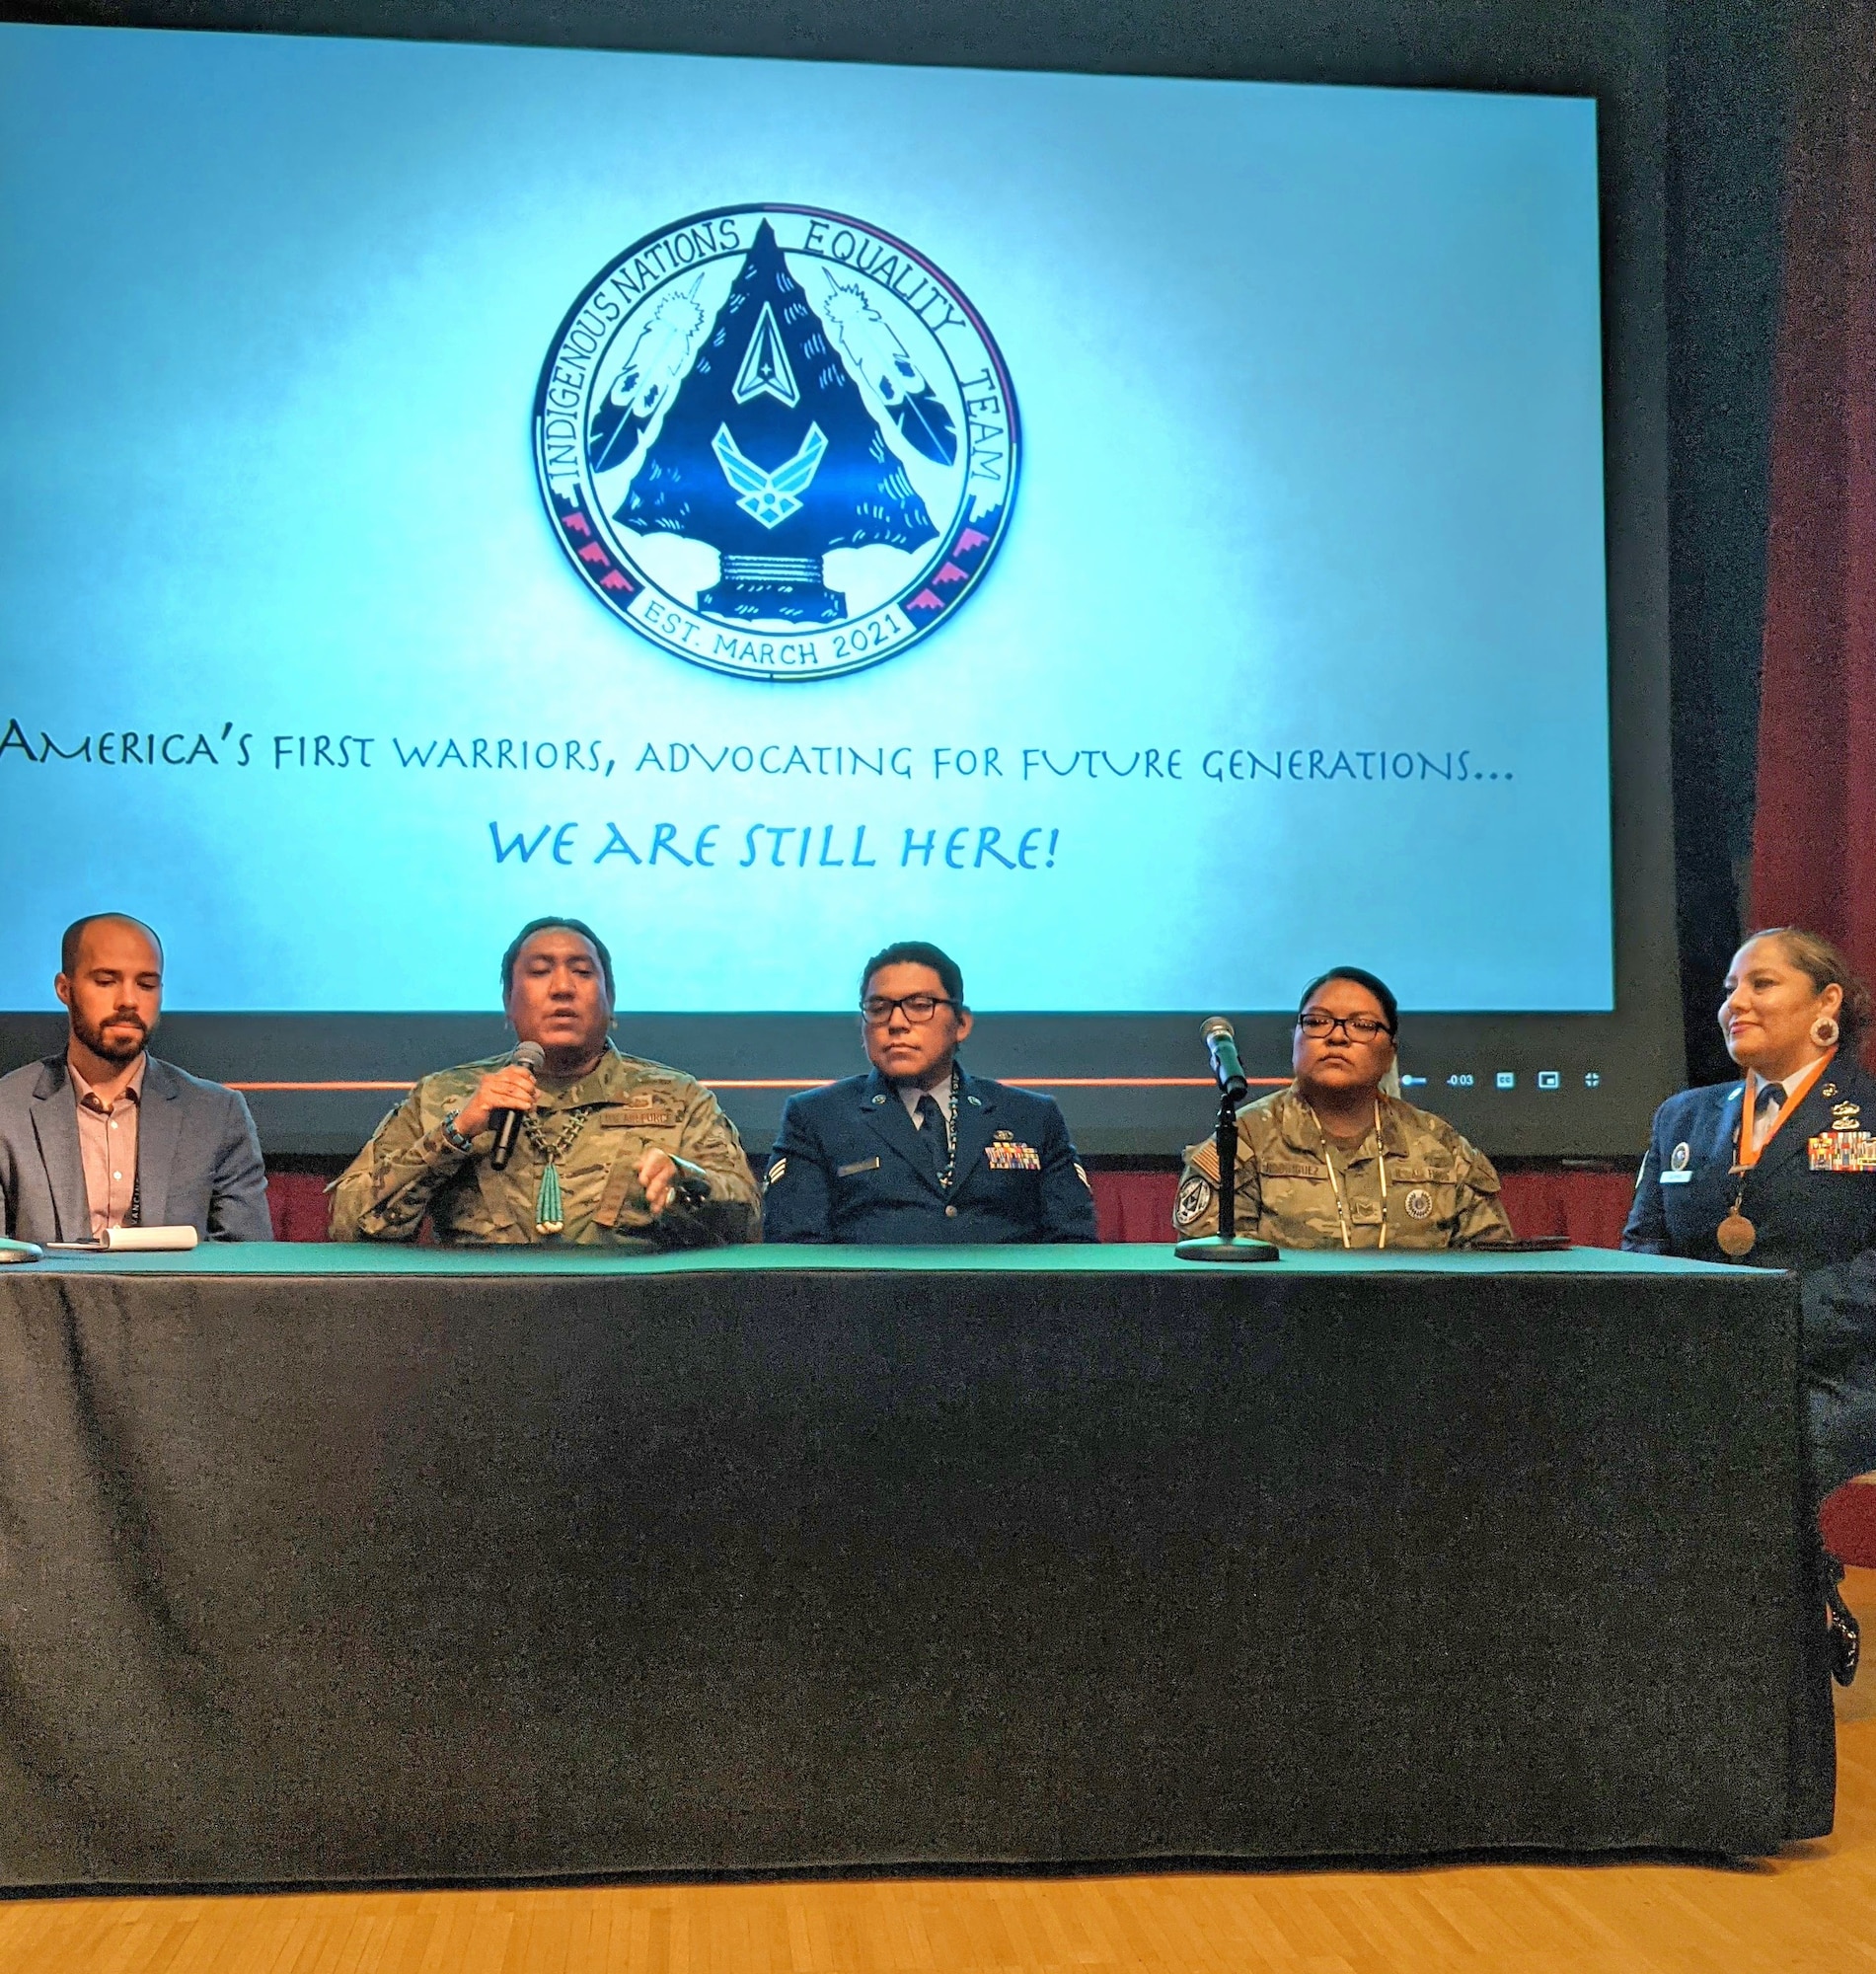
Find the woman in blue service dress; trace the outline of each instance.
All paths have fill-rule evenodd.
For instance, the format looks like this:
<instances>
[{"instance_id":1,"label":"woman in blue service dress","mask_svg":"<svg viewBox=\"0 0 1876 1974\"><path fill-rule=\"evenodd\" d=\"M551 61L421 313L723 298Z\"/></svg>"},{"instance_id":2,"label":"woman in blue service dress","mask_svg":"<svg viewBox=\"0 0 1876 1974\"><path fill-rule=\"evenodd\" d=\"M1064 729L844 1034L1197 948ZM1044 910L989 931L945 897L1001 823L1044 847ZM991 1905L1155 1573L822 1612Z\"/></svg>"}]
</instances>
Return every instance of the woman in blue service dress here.
<instances>
[{"instance_id":1,"label":"woman in blue service dress","mask_svg":"<svg viewBox=\"0 0 1876 1974\"><path fill-rule=\"evenodd\" d=\"M1871 993L1835 947L1815 934L1784 927L1755 934L1734 956L1718 1016L1729 1052L1745 1081L1687 1091L1665 1101L1656 1115L1621 1246L1627 1250L1797 1271L1802 1277L1804 1381L1808 1405L1810 1478L1816 1502L1856 1474L1876 1468L1876 1081L1857 1061L1872 1016ZM1845 1686L1855 1674L1858 1629L1835 1589L1842 1568L1827 1557L1826 1597L1834 1675Z\"/></svg>"}]
</instances>

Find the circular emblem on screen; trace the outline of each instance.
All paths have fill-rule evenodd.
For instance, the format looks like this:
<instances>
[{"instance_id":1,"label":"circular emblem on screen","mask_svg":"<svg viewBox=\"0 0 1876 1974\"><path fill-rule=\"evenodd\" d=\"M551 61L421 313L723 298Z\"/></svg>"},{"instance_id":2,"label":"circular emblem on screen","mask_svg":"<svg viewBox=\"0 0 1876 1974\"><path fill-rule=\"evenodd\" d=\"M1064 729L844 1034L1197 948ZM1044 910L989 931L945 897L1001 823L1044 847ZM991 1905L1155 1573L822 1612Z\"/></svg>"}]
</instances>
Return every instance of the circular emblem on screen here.
<instances>
[{"instance_id":1,"label":"circular emblem on screen","mask_svg":"<svg viewBox=\"0 0 1876 1974\"><path fill-rule=\"evenodd\" d=\"M1019 461L1016 407L1004 361L983 320L953 281L917 250L858 218L806 207L750 204L691 215L638 240L591 281L560 327L541 373L533 421L537 469L553 524L575 569L600 600L636 630L680 657L714 670L770 679L832 677L897 655L953 616L979 586L1007 528Z\"/></svg>"}]
</instances>

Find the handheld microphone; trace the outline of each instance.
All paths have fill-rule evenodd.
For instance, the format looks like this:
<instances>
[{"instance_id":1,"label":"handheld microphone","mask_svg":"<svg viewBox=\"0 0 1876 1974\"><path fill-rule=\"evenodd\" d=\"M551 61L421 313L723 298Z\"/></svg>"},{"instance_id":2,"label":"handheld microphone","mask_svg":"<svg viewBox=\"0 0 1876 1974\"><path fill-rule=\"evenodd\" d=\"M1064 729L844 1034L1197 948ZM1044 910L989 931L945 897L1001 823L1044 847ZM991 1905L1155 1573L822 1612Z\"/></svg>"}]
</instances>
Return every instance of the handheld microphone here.
<instances>
[{"instance_id":1,"label":"handheld microphone","mask_svg":"<svg viewBox=\"0 0 1876 1974\"><path fill-rule=\"evenodd\" d=\"M504 1170L510 1161L519 1137L524 1113L513 1108L492 1111L490 1120L496 1134L490 1160L491 1169L497 1172ZM513 1051L511 1062L525 1067L538 1076L545 1063L545 1050L539 1042L524 1039Z\"/></svg>"},{"instance_id":2,"label":"handheld microphone","mask_svg":"<svg viewBox=\"0 0 1876 1974\"><path fill-rule=\"evenodd\" d=\"M1215 1079L1223 1093L1237 1101L1247 1095L1248 1085L1235 1044L1235 1032L1230 1022L1222 1017L1211 1017L1201 1025L1201 1036L1207 1046Z\"/></svg>"}]
</instances>

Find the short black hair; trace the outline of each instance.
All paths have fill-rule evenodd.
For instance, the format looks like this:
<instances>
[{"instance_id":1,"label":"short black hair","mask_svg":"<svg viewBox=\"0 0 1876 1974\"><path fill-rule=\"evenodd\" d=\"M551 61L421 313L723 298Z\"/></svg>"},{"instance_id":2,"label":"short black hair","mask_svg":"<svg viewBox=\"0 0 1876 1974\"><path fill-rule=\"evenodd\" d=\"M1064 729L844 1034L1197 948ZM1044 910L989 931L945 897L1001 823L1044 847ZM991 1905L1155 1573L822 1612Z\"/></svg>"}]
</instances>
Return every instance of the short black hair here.
<instances>
[{"instance_id":1,"label":"short black hair","mask_svg":"<svg viewBox=\"0 0 1876 1974\"><path fill-rule=\"evenodd\" d=\"M1392 991L1375 974L1358 966L1337 965L1316 976L1304 990L1298 1005L1299 1017L1321 986L1333 980L1345 979L1363 987L1374 996L1382 1008L1389 1034L1397 1035L1398 1004Z\"/></svg>"},{"instance_id":2,"label":"short black hair","mask_svg":"<svg viewBox=\"0 0 1876 1974\"><path fill-rule=\"evenodd\" d=\"M532 920L521 928L503 954L500 971L502 995L504 1006L511 995L514 970L522 949L531 937L548 930L563 929L579 935L591 945L600 961L608 1002L616 1000L614 969L608 947L587 924L575 918L548 916Z\"/></svg>"},{"instance_id":3,"label":"short black hair","mask_svg":"<svg viewBox=\"0 0 1876 1974\"><path fill-rule=\"evenodd\" d=\"M964 1005L962 969L944 951L929 942L902 941L891 944L873 955L864 965L860 985L861 996L863 1001L869 983L876 973L884 967L901 964L915 964L930 968L938 975L946 996L961 1009Z\"/></svg>"},{"instance_id":4,"label":"short black hair","mask_svg":"<svg viewBox=\"0 0 1876 1974\"><path fill-rule=\"evenodd\" d=\"M157 951L159 962L164 958L162 943L155 931L144 922L126 913L107 911L81 917L68 926L62 935L60 952L60 972L69 978L76 968L85 932L93 925L105 921L113 921L133 926L143 933Z\"/></svg>"}]
</instances>

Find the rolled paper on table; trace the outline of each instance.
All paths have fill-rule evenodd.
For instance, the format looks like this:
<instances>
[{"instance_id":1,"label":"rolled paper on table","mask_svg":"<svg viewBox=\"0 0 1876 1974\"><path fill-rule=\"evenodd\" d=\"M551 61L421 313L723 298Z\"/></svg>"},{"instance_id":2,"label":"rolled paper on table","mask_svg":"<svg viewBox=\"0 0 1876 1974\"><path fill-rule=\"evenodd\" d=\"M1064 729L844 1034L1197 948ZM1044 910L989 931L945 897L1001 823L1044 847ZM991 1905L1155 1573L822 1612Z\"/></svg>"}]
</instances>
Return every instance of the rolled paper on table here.
<instances>
[{"instance_id":1,"label":"rolled paper on table","mask_svg":"<svg viewBox=\"0 0 1876 1974\"><path fill-rule=\"evenodd\" d=\"M194 1249L198 1245L199 1235L192 1225L176 1226L125 1226L107 1229L103 1244L106 1249L113 1251L150 1252L183 1252Z\"/></svg>"}]
</instances>

